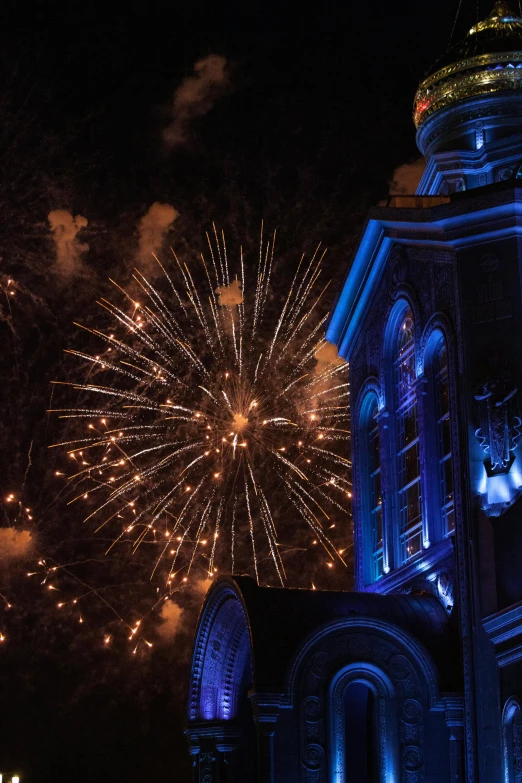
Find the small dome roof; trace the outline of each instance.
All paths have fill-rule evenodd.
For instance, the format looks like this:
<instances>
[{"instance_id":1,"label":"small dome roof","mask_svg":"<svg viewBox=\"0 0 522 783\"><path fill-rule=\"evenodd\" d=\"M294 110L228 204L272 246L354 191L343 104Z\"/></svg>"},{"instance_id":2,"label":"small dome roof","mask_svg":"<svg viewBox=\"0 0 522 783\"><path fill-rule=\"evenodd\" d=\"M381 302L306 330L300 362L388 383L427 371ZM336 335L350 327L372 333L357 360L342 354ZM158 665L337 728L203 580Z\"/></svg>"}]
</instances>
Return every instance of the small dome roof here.
<instances>
[{"instance_id":1,"label":"small dome roof","mask_svg":"<svg viewBox=\"0 0 522 783\"><path fill-rule=\"evenodd\" d=\"M430 71L420 85L414 102L414 121L418 127L425 119L436 111L458 101L481 94L488 94L501 90L522 88L522 18L514 14L505 0L496 0L492 10L488 17L471 28L464 40L449 48Z\"/></svg>"}]
</instances>

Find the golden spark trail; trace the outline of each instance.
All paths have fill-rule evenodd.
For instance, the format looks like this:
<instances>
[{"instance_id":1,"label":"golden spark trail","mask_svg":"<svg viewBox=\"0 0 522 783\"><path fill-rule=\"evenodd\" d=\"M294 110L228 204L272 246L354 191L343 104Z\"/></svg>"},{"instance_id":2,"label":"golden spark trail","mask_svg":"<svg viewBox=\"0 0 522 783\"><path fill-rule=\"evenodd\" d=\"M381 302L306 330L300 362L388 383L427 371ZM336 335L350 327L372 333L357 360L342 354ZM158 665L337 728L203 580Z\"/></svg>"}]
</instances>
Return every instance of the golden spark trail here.
<instances>
[{"instance_id":1,"label":"golden spark trail","mask_svg":"<svg viewBox=\"0 0 522 783\"><path fill-rule=\"evenodd\" d=\"M127 290L113 281L116 301L100 300L104 325L99 329L78 324L86 341L95 341L97 351L81 346L65 351L79 364L82 375L68 382L57 381L53 388L78 397L55 410L69 428L61 443L74 469L55 473L68 482L69 502L85 505L84 521L96 519L95 530L109 532L108 553L117 545L132 553L151 553L151 575L171 588L182 571L184 583L195 568L211 576L226 571L250 572L262 583L286 583L290 557L319 543L328 557L326 572L348 547L335 544L326 530L336 526L348 536L351 499L347 365L325 347L323 307L328 284L319 282L324 254L319 246L308 259L303 254L281 299L275 283L280 276L275 250L276 234L266 242L262 225L257 262L250 267L241 247L237 266L232 266L224 235L213 225L207 236L209 254L191 260L173 252L169 268L156 257L159 273L149 280L136 268Z\"/></svg>"}]
</instances>

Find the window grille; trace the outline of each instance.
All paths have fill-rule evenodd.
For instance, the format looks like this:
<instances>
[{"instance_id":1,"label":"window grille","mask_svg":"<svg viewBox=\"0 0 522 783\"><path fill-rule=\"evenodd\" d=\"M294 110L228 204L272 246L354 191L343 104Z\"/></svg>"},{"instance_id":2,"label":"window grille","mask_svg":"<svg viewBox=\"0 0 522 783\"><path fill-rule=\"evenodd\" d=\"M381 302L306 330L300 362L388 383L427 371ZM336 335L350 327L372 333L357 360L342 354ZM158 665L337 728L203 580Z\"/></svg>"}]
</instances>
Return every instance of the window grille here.
<instances>
[{"instance_id":1,"label":"window grille","mask_svg":"<svg viewBox=\"0 0 522 783\"><path fill-rule=\"evenodd\" d=\"M371 546L372 580L375 581L383 575L383 514L381 485L380 452L379 433L377 419L378 408L375 400L368 417L367 429L368 463L367 484L369 515L369 526Z\"/></svg>"},{"instance_id":2,"label":"window grille","mask_svg":"<svg viewBox=\"0 0 522 783\"><path fill-rule=\"evenodd\" d=\"M418 422L418 408L414 384L416 375L415 370L415 357L414 326L411 310L408 309L400 325L397 356L395 363L397 466L399 510L399 534L400 560L404 564L422 550L422 500Z\"/></svg>"},{"instance_id":3,"label":"window grille","mask_svg":"<svg viewBox=\"0 0 522 783\"><path fill-rule=\"evenodd\" d=\"M440 494L442 529L442 535L446 536L455 529L455 519L453 473L451 441L451 428L449 404L449 392L447 351L445 343L442 338L434 363L434 380L438 470Z\"/></svg>"}]
</instances>

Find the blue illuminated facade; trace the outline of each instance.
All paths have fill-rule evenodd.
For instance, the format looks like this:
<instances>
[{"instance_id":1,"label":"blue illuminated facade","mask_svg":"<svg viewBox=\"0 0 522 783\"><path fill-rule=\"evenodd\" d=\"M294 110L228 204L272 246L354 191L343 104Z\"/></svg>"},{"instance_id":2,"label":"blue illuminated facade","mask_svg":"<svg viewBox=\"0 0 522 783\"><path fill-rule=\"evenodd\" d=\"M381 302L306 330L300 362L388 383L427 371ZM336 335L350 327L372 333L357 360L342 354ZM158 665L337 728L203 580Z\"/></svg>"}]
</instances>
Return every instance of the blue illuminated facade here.
<instances>
[{"instance_id":1,"label":"blue illuminated facade","mask_svg":"<svg viewBox=\"0 0 522 783\"><path fill-rule=\"evenodd\" d=\"M258 587L248 576L217 579L208 593L195 636L187 731L196 783L522 783L522 445L522 178L522 23L503 2L496 2L490 16L471 30L465 42L420 85L415 104L418 144L428 163L416 196L396 198L370 212L332 313L327 335L350 365L354 504L355 592L327 592Z\"/></svg>"}]
</instances>

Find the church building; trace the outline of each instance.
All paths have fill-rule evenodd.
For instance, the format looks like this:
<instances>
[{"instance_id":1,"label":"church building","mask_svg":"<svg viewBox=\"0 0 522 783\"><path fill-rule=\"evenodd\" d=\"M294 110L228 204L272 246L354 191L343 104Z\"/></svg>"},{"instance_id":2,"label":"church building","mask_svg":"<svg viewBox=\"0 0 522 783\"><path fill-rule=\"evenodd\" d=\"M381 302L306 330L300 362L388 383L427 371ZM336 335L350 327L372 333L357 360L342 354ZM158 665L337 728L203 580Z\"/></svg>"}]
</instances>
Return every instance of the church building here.
<instances>
[{"instance_id":1,"label":"church building","mask_svg":"<svg viewBox=\"0 0 522 783\"><path fill-rule=\"evenodd\" d=\"M522 21L505 2L495 1L492 11L440 60L420 85L413 104L418 146L427 164L416 195L391 197L387 205L371 209L330 317L327 336L349 364L351 391L355 592L333 592L261 587L247 576L216 579L206 598L195 637L189 693L187 737L197 783L522 783L522 381Z\"/></svg>"}]
</instances>

